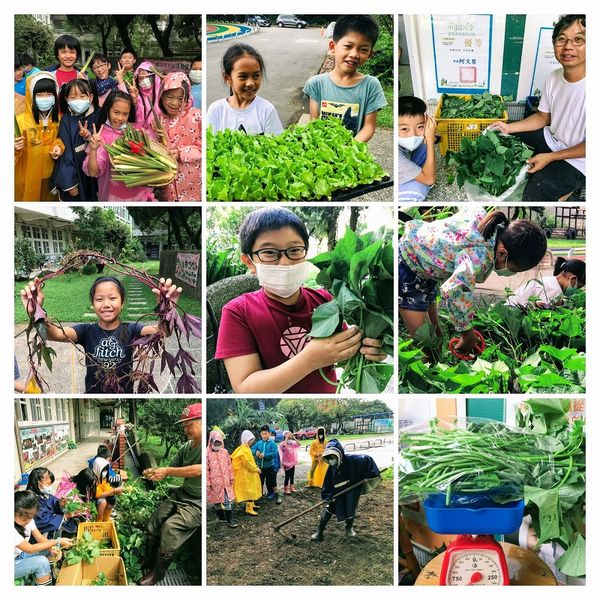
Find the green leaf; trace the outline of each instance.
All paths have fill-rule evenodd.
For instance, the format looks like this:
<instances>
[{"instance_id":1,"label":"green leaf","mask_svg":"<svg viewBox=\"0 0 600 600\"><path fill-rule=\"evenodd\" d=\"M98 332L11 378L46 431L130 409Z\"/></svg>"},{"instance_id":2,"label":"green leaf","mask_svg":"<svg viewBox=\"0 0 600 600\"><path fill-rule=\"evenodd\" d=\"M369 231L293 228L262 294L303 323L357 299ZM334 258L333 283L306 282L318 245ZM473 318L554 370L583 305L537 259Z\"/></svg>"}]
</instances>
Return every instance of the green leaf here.
<instances>
[{"instance_id":1,"label":"green leaf","mask_svg":"<svg viewBox=\"0 0 600 600\"><path fill-rule=\"evenodd\" d=\"M336 331L340 323L340 312L339 307L335 299L317 307L312 314L312 328L309 334L310 337L319 338L329 337Z\"/></svg>"},{"instance_id":2,"label":"green leaf","mask_svg":"<svg viewBox=\"0 0 600 600\"><path fill-rule=\"evenodd\" d=\"M381 249L382 243L379 241L368 246L352 256L350 264L350 280L353 286L358 290L360 290L362 281L367 274L370 266L377 257Z\"/></svg>"},{"instance_id":3,"label":"green leaf","mask_svg":"<svg viewBox=\"0 0 600 600\"><path fill-rule=\"evenodd\" d=\"M525 504L533 503L538 507L539 513L539 522L540 530L538 536L541 543L545 543L560 536L559 499L559 494L557 489L543 489L530 486L525 486L524 491L524 498Z\"/></svg>"},{"instance_id":4,"label":"green leaf","mask_svg":"<svg viewBox=\"0 0 600 600\"><path fill-rule=\"evenodd\" d=\"M582 577L586 575L586 543L585 539L581 534L577 534L576 540L556 562L556 566L563 574L575 577Z\"/></svg>"}]
</instances>

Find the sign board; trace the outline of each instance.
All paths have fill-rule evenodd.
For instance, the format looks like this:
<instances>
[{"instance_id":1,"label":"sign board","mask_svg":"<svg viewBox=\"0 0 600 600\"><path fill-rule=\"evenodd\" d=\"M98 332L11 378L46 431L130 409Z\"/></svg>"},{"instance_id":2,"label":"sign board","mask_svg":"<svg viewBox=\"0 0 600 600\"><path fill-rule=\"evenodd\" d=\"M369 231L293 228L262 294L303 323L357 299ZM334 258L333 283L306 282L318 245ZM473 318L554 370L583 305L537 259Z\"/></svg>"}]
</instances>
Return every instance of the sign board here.
<instances>
[{"instance_id":1,"label":"sign board","mask_svg":"<svg viewBox=\"0 0 600 600\"><path fill-rule=\"evenodd\" d=\"M198 278L199 273L200 253L188 253L178 252L177 255L176 262L175 277L195 288L199 285Z\"/></svg>"},{"instance_id":2,"label":"sign board","mask_svg":"<svg viewBox=\"0 0 600 600\"><path fill-rule=\"evenodd\" d=\"M536 52L532 81L530 89L530 95L535 96L540 96L544 88L544 83L548 76L555 70L561 67L560 63L555 58L552 40L553 27L540 27Z\"/></svg>"},{"instance_id":3,"label":"sign board","mask_svg":"<svg viewBox=\"0 0 600 600\"><path fill-rule=\"evenodd\" d=\"M435 73L437 89L437 93L473 94L489 91L490 85L492 30L492 15L432 15L431 19Z\"/></svg>"},{"instance_id":4,"label":"sign board","mask_svg":"<svg viewBox=\"0 0 600 600\"><path fill-rule=\"evenodd\" d=\"M22 428L20 430L21 444L25 469L29 470L41 462L61 452L66 449L70 433L70 429L68 424L56 424L56 425Z\"/></svg>"}]
</instances>

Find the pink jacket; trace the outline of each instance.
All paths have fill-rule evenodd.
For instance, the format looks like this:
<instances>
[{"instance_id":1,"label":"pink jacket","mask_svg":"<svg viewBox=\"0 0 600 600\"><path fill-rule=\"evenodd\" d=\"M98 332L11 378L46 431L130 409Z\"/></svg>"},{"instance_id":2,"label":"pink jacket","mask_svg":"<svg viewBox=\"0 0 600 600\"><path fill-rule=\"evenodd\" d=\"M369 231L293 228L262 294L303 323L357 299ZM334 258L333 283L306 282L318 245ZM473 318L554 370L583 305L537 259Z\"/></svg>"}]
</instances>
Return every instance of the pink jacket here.
<instances>
[{"instance_id":1,"label":"pink jacket","mask_svg":"<svg viewBox=\"0 0 600 600\"><path fill-rule=\"evenodd\" d=\"M207 503L215 504L224 502L226 492L229 500L233 501L235 497L233 486L234 476L230 456L226 449L222 446L219 451L212 450L212 441L217 440L223 441L223 434L216 430L210 432L208 446L206 452L206 471L207 493Z\"/></svg>"},{"instance_id":2,"label":"pink jacket","mask_svg":"<svg viewBox=\"0 0 600 600\"><path fill-rule=\"evenodd\" d=\"M158 117L161 111L159 105L161 82L161 78L157 75L153 75L153 87L147 90L143 90L139 85L139 74L140 68L151 73L154 69L153 63L144 60L136 69L134 73L135 81L139 91L138 101L136 105L136 125L141 128L152 130L152 124L154 121L154 114Z\"/></svg>"},{"instance_id":3,"label":"pink jacket","mask_svg":"<svg viewBox=\"0 0 600 600\"><path fill-rule=\"evenodd\" d=\"M193 107L193 100L190 93L191 85L186 73L174 72L166 75L161 85L160 96L166 91L183 88L185 95L179 114L174 117L169 117L161 109L160 118L167 135L167 147L179 150L178 167L176 179L162 190L163 198L168 201L201 201L201 170L202 154L201 139L202 121L201 110Z\"/></svg>"},{"instance_id":4,"label":"pink jacket","mask_svg":"<svg viewBox=\"0 0 600 600\"><path fill-rule=\"evenodd\" d=\"M301 445L295 440L283 441L279 446L280 461L284 469L287 470L297 465L298 463L298 449Z\"/></svg>"},{"instance_id":5,"label":"pink jacket","mask_svg":"<svg viewBox=\"0 0 600 600\"><path fill-rule=\"evenodd\" d=\"M122 181L113 181L111 177L111 165L108 153L102 144L97 151L97 160L99 171L97 176L98 182L98 201L151 201L155 199L152 188L143 186L128 188ZM122 132L114 129L106 123L102 128L100 134L103 143L109 145L122 135ZM83 171L89 176L89 156L90 148L88 144L86 151L87 155L83 164Z\"/></svg>"}]
</instances>

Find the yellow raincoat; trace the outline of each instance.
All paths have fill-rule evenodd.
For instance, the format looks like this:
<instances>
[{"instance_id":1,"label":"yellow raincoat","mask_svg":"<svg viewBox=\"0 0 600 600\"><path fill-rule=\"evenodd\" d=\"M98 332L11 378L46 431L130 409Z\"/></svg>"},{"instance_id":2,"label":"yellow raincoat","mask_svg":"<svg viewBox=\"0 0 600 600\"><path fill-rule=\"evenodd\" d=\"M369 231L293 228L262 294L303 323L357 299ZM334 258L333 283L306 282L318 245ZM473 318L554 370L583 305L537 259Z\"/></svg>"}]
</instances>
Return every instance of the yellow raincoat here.
<instances>
[{"instance_id":1,"label":"yellow raincoat","mask_svg":"<svg viewBox=\"0 0 600 600\"><path fill-rule=\"evenodd\" d=\"M36 83L42 79L50 79L55 83L58 96L58 85L53 74L46 72L39 72L27 79L25 102L25 111L15 116L22 134L25 139L25 147L20 151L15 153L15 201L24 201L57 200L50 193L49 181L52 174L55 162L49 153L57 143L64 151L64 144L57 138L59 122L53 122L50 115L46 126L40 118L40 123L36 123L33 113L33 89Z\"/></svg>"},{"instance_id":2,"label":"yellow raincoat","mask_svg":"<svg viewBox=\"0 0 600 600\"><path fill-rule=\"evenodd\" d=\"M253 501L260 498L262 494L261 483L257 467L249 446L245 444L241 444L234 451L231 456L234 478L234 492L236 502Z\"/></svg>"},{"instance_id":3,"label":"yellow raincoat","mask_svg":"<svg viewBox=\"0 0 600 600\"><path fill-rule=\"evenodd\" d=\"M312 462L308 477L307 487L317 487L321 488L329 465L321 458L327 443L326 438L322 443L318 441L318 437L310 444L309 452Z\"/></svg>"}]
</instances>

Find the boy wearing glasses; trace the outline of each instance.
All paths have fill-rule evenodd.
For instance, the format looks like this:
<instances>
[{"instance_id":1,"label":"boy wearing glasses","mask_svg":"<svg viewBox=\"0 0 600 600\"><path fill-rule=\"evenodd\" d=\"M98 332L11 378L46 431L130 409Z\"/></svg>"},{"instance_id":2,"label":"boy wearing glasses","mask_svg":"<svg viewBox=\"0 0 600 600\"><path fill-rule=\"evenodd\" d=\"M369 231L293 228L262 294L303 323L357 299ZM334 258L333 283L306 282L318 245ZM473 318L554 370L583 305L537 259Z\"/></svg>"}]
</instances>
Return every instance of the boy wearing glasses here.
<instances>
[{"instance_id":1,"label":"boy wearing glasses","mask_svg":"<svg viewBox=\"0 0 600 600\"><path fill-rule=\"evenodd\" d=\"M545 81L538 112L523 120L512 123L493 123L495 128L507 134L517 134L520 139L534 149L535 154L529 161L529 174L523 196L523 201L549 201L568 200L572 193L585 185L586 125L586 95L585 88L586 66L586 15L563 15L555 25L552 37L555 57L562 67L552 72Z\"/></svg>"},{"instance_id":2,"label":"boy wearing glasses","mask_svg":"<svg viewBox=\"0 0 600 600\"><path fill-rule=\"evenodd\" d=\"M380 341L362 337L362 333L354 325L328 338L310 340L307 336L312 327L311 316L316 307L331 300L332 296L326 290L303 287L312 267L306 260L309 236L304 223L291 211L278 207L268 207L249 213L240 229L241 259L251 273L257 275L261 290L244 294L223 306L219 330L215 358L223 359L234 393L335 393L335 388L320 375L320 368L330 381L336 381L334 365L353 356L359 350L367 359L380 361L384 359Z\"/></svg>"}]
</instances>

